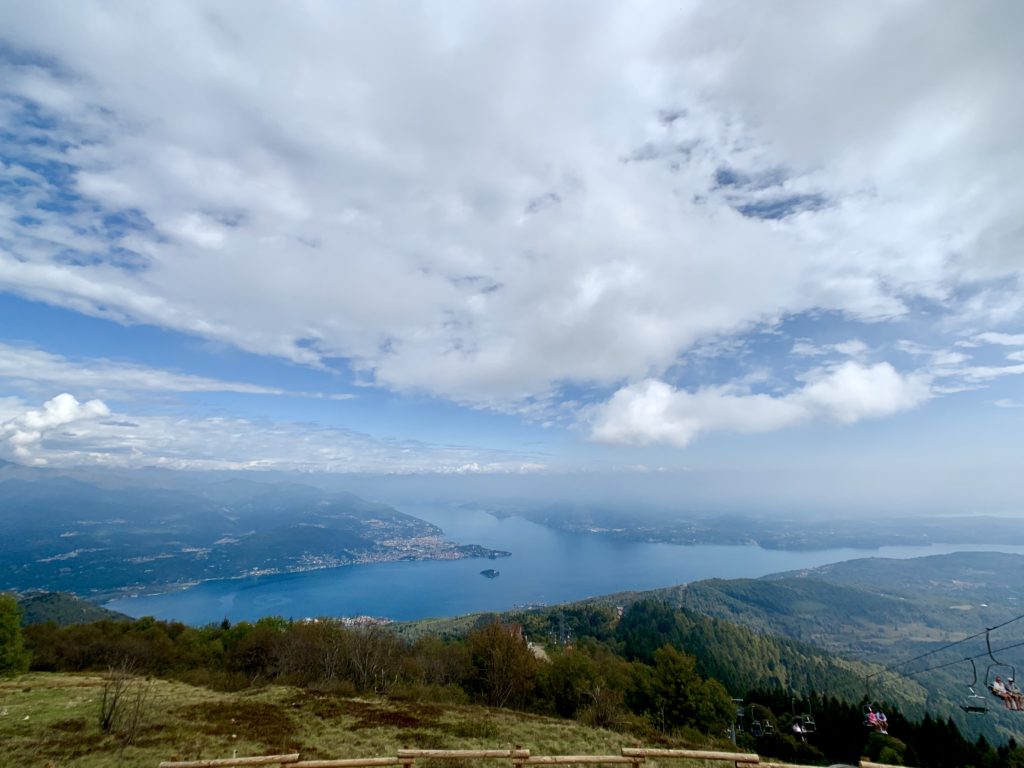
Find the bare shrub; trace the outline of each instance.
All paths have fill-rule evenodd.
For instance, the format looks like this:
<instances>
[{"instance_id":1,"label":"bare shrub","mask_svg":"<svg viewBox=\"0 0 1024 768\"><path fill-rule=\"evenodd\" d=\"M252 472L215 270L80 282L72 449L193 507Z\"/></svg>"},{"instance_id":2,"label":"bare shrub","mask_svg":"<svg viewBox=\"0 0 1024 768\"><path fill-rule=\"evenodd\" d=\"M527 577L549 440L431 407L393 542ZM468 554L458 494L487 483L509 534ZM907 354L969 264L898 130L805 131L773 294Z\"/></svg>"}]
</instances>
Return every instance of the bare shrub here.
<instances>
[{"instance_id":1,"label":"bare shrub","mask_svg":"<svg viewBox=\"0 0 1024 768\"><path fill-rule=\"evenodd\" d=\"M103 732L116 735L127 745L135 742L143 726L152 689L152 680L135 675L135 662L126 656L117 663L109 666L104 676L100 705L99 724Z\"/></svg>"}]
</instances>

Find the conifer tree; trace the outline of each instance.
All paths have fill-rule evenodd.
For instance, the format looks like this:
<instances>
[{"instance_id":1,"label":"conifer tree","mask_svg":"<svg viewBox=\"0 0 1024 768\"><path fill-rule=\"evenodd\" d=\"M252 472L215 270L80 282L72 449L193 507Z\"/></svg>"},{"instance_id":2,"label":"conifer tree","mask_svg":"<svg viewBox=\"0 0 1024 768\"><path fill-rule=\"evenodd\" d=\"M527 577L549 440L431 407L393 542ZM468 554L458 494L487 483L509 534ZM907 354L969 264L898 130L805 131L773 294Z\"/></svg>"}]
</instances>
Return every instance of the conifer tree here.
<instances>
[{"instance_id":1,"label":"conifer tree","mask_svg":"<svg viewBox=\"0 0 1024 768\"><path fill-rule=\"evenodd\" d=\"M10 594L0 594L0 676L8 676L22 673L28 670L29 654L24 648L21 625L22 610L14 596Z\"/></svg>"}]
</instances>

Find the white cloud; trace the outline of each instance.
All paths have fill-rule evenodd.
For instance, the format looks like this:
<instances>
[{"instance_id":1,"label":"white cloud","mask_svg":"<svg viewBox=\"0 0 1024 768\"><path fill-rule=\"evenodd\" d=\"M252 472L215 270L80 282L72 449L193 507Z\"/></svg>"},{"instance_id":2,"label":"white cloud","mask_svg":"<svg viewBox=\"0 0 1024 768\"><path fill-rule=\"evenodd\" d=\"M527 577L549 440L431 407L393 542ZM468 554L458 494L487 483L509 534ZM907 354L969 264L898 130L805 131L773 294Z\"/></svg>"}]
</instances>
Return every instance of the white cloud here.
<instances>
[{"instance_id":1,"label":"white cloud","mask_svg":"<svg viewBox=\"0 0 1024 768\"><path fill-rule=\"evenodd\" d=\"M415 441L378 438L350 430L295 422L276 422L227 417L187 417L113 412L99 399L82 403L66 392L45 403L41 408L32 408L16 397L0 399L0 452L19 462L57 466L96 466L122 468L154 466L176 469L270 469L325 472L434 473L517 473L545 471L546 463L536 456L470 446L440 445Z\"/></svg>"},{"instance_id":2,"label":"white cloud","mask_svg":"<svg viewBox=\"0 0 1024 768\"><path fill-rule=\"evenodd\" d=\"M1024 374L1024 350L1012 352L1005 355L1005 359L1012 364L1004 365L993 364L985 365L972 364L972 356L949 350L930 350L923 347L917 347L912 350L912 354L928 356L929 364L921 370L937 383L932 388L933 394L950 394L977 389L986 386L991 381L1004 377ZM972 341L960 341L957 346L969 348L979 347L982 342Z\"/></svg>"},{"instance_id":3,"label":"white cloud","mask_svg":"<svg viewBox=\"0 0 1024 768\"><path fill-rule=\"evenodd\" d=\"M890 364L885 362L869 366L851 362L847 362L826 371L818 371L809 376L803 388L788 396L807 410L810 415L818 416L844 424L851 424L864 419L877 418L915 408L930 397L928 377L917 374L901 374Z\"/></svg>"},{"instance_id":4,"label":"white cloud","mask_svg":"<svg viewBox=\"0 0 1024 768\"><path fill-rule=\"evenodd\" d=\"M959 366L971 358L967 355L949 350L940 350L931 353L931 362L933 366L942 367Z\"/></svg>"},{"instance_id":5,"label":"white cloud","mask_svg":"<svg viewBox=\"0 0 1024 768\"><path fill-rule=\"evenodd\" d=\"M825 356L835 353L846 356L860 358L866 355L870 350L867 344L858 339L850 339L846 341L832 344L815 344L807 339L798 339L791 349L790 354L802 357L815 357Z\"/></svg>"},{"instance_id":6,"label":"white cloud","mask_svg":"<svg viewBox=\"0 0 1024 768\"><path fill-rule=\"evenodd\" d=\"M131 364L119 363L107 360L72 361L62 356L36 349L11 345L0 342L0 378L19 379L67 387L72 385L88 390L146 390L188 392L221 391L255 394L284 394L281 389L243 383L218 380Z\"/></svg>"},{"instance_id":7,"label":"white cloud","mask_svg":"<svg viewBox=\"0 0 1024 768\"><path fill-rule=\"evenodd\" d=\"M953 372L957 377L971 383L976 383L985 382L1006 376L1019 375L1024 374L1024 364L1016 364L1018 365L994 366L971 366L958 369Z\"/></svg>"},{"instance_id":8,"label":"white cloud","mask_svg":"<svg viewBox=\"0 0 1024 768\"><path fill-rule=\"evenodd\" d=\"M716 431L743 432L766 432L819 419L844 424L890 415L917 407L931 396L928 379L920 375L899 373L889 362L866 366L850 360L832 368L815 370L806 376L806 385L786 395L776 397L733 390L727 387L705 387L692 392L677 389L661 381L651 379L619 389L609 401L591 412L593 439L609 443L644 444L661 442L685 446L701 434Z\"/></svg>"},{"instance_id":9,"label":"white cloud","mask_svg":"<svg viewBox=\"0 0 1024 768\"><path fill-rule=\"evenodd\" d=\"M815 344L805 339L798 339L793 345L789 354L802 357L809 357L820 356L827 353L824 347Z\"/></svg>"},{"instance_id":10,"label":"white cloud","mask_svg":"<svg viewBox=\"0 0 1024 768\"><path fill-rule=\"evenodd\" d=\"M839 353L852 357L862 357L869 351L869 347L862 341L858 339L852 339L845 342L838 343L832 346Z\"/></svg>"},{"instance_id":11,"label":"white cloud","mask_svg":"<svg viewBox=\"0 0 1024 768\"><path fill-rule=\"evenodd\" d=\"M48 389L55 387L70 388L104 394L154 391L181 392L228 392L244 394L283 395L338 400L353 399L352 393L327 393L294 391L242 382L226 381L133 364L93 358L74 361L63 356L32 348L0 343L0 379L37 385L42 384Z\"/></svg>"},{"instance_id":12,"label":"white cloud","mask_svg":"<svg viewBox=\"0 0 1024 768\"><path fill-rule=\"evenodd\" d=\"M1024 404L1010 399L1001 399L994 401L994 405L1001 408L1013 409L1018 408L1024 408Z\"/></svg>"},{"instance_id":13,"label":"white cloud","mask_svg":"<svg viewBox=\"0 0 1024 768\"><path fill-rule=\"evenodd\" d=\"M150 323L310 365L347 357L358 374L379 385L498 408L543 399L562 384L657 380L697 343L730 337L794 314L828 312L876 322L910 314L921 298L951 315L968 314L978 285L998 279L1006 288L983 302L1008 322L1018 320L1024 190L1024 106L1016 96L1022 51L1015 34L1024 6L1011 2L947 8L940 15L919 3L797 3L759 8L717 1L691 4L519 3L410 8L383 4L276 5L168 3L141 12L131 4L30 2L5 8L2 27L13 48L57 62L56 70L26 63L4 65L5 88L54 119L30 129L49 142L19 148L7 168L30 179L22 154L67 164L68 185L84 198L69 211L38 207L62 189L56 173L20 188L0 215L0 290L125 322ZM96 220L127 208L152 225L110 234ZM28 131L10 104L0 114L10 132ZM790 211L774 220L746 214ZM721 183L724 168L741 180Z\"/></svg>"},{"instance_id":14,"label":"white cloud","mask_svg":"<svg viewBox=\"0 0 1024 768\"><path fill-rule=\"evenodd\" d=\"M0 445L6 443L14 457L19 460L40 464L47 463L46 458L37 454L42 441L55 430L73 425L78 426L108 416L110 412L106 404L99 400L92 400L82 403L70 394L63 393L47 401L38 409L30 409L20 413L6 415L0 411ZM10 408L10 400L3 404Z\"/></svg>"},{"instance_id":15,"label":"white cloud","mask_svg":"<svg viewBox=\"0 0 1024 768\"><path fill-rule=\"evenodd\" d=\"M975 335L972 340L979 343L1006 346L1024 346L1024 334L1010 334L998 332L986 332Z\"/></svg>"}]
</instances>

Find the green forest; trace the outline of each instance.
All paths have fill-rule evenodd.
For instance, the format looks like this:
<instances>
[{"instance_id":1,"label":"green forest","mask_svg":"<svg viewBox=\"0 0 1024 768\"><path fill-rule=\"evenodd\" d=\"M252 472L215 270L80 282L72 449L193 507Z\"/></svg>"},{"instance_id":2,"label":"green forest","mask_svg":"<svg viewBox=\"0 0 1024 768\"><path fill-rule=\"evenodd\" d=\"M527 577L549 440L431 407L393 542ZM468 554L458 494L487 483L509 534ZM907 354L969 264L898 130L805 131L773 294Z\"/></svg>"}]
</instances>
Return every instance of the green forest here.
<instances>
[{"instance_id":1,"label":"green forest","mask_svg":"<svg viewBox=\"0 0 1024 768\"><path fill-rule=\"evenodd\" d=\"M279 618L195 627L152 619L106 620L60 627L54 620L19 628L17 603L3 599L3 661L5 672L101 672L115 668L221 691L242 691L276 683L343 697L372 694L396 699L479 705L564 718L615 731L650 744L673 738L701 743L725 737L734 727L737 746L780 759L811 764L857 761L862 755L887 763L945 768L1024 766L1024 750L1011 740L998 746L965 738L951 719L935 719L922 709L923 697L917 684L887 678L875 693L890 722L888 736L864 725L864 707L869 703L862 688L866 666L847 661L800 643L767 636L655 600L641 600L621 611L601 605L579 605L522 613L511 619L490 615L477 617L463 631L440 634L400 632L386 626L347 628L331 620L297 622Z\"/></svg>"}]
</instances>

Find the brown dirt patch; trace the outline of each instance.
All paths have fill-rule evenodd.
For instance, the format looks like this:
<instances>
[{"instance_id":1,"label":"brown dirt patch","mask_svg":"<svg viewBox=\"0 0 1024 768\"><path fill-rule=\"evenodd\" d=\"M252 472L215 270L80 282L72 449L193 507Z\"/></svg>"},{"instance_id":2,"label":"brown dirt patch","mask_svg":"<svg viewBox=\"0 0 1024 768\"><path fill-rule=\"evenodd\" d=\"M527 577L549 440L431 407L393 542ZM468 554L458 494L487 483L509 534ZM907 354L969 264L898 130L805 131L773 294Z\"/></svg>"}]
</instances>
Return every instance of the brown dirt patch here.
<instances>
[{"instance_id":1,"label":"brown dirt patch","mask_svg":"<svg viewBox=\"0 0 1024 768\"><path fill-rule=\"evenodd\" d=\"M349 709L345 701L336 697L308 694L301 694L285 703L293 709L299 709L321 719L335 719L350 713Z\"/></svg>"},{"instance_id":2,"label":"brown dirt patch","mask_svg":"<svg viewBox=\"0 0 1024 768\"><path fill-rule=\"evenodd\" d=\"M302 745L297 739L295 722L281 706L258 702L243 702L207 703L194 705L181 710L181 715L206 734L250 740L264 745L270 750L294 751L300 750Z\"/></svg>"},{"instance_id":3,"label":"brown dirt patch","mask_svg":"<svg viewBox=\"0 0 1024 768\"><path fill-rule=\"evenodd\" d=\"M364 712L356 722L351 726L351 730L360 730L384 727L394 727L402 729L417 728L424 724L422 720L407 713L379 708L375 708Z\"/></svg>"},{"instance_id":4,"label":"brown dirt patch","mask_svg":"<svg viewBox=\"0 0 1024 768\"><path fill-rule=\"evenodd\" d=\"M67 733L76 733L84 731L88 724L84 718L76 718L55 722L48 726L51 730Z\"/></svg>"},{"instance_id":5,"label":"brown dirt patch","mask_svg":"<svg viewBox=\"0 0 1024 768\"><path fill-rule=\"evenodd\" d=\"M418 716L424 718L439 718L446 712L445 708L439 705L431 703L410 702L402 705L405 710Z\"/></svg>"}]
</instances>

